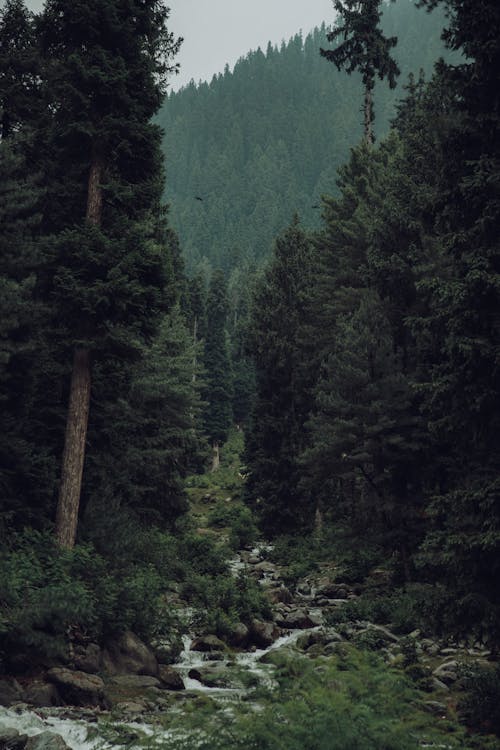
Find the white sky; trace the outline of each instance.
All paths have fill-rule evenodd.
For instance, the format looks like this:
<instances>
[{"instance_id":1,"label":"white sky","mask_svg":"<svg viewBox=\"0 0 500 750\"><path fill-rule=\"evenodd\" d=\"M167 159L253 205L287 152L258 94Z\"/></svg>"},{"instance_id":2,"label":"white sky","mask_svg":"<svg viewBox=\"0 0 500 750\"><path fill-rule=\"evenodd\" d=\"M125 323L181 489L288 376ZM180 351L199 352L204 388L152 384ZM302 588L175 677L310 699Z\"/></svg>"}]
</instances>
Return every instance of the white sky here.
<instances>
[{"instance_id":1,"label":"white sky","mask_svg":"<svg viewBox=\"0 0 500 750\"><path fill-rule=\"evenodd\" d=\"M214 73L222 72L227 62L231 68L239 58L260 46L265 51L268 41L279 44L283 39L287 40L301 30L306 34L325 20L329 26L333 21L333 0L167 0L171 13L169 27L176 36L183 36L184 42L176 60L181 64L180 75L171 78L171 89L176 89L192 80L210 80ZM40 10L44 0L27 0L26 5L34 10Z\"/></svg>"}]
</instances>

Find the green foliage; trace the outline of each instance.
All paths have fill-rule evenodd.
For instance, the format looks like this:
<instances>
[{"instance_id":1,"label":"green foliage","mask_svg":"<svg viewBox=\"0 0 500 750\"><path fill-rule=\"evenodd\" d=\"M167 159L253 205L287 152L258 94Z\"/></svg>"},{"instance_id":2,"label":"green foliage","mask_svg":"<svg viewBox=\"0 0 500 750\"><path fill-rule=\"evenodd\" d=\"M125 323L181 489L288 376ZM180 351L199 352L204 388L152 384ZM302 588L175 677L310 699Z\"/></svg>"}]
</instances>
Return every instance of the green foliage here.
<instances>
[{"instance_id":1,"label":"green foliage","mask_svg":"<svg viewBox=\"0 0 500 750\"><path fill-rule=\"evenodd\" d=\"M183 724L182 720L176 724L172 740L167 740L166 747L187 748L195 744L205 750L234 750L241 748L256 750L390 750L415 750L425 744L430 746L444 744L450 748L470 747L460 728L451 722L440 725L416 705L420 694L399 671L390 669L373 654L348 647L342 656L326 661L314 661L303 657L277 654L275 659L278 688L266 696L263 710L246 710L244 704L235 704L231 723L221 720L220 715L204 715L202 724Z\"/></svg>"},{"instance_id":2,"label":"green foliage","mask_svg":"<svg viewBox=\"0 0 500 750\"><path fill-rule=\"evenodd\" d=\"M500 737L500 666L490 666L467 668L462 678L466 694L459 703L459 710L461 720L474 731L481 733L493 733Z\"/></svg>"},{"instance_id":3,"label":"green foliage","mask_svg":"<svg viewBox=\"0 0 500 750\"><path fill-rule=\"evenodd\" d=\"M168 164L167 200L172 207L172 221L179 234L190 272L208 265L231 272L268 259L272 249L274 237L286 228L294 211L298 212L305 227L315 229L320 225L319 203L322 194L336 194L336 171L348 159L350 150L363 137L359 109L360 75L346 76L320 56L319 50L328 46L325 25L307 36L297 35L277 46L251 52L209 83L192 84L170 94L157 119L165 131L163 146ZM399 37L394 55L405 81L410 71L431 73L434 61L442 54L448 55L439 38L445 15L439 10L429 16L416 8L413 2L401 1L385 6L381 26L385 37ZM375 88L376 134L380 139L387 133L395 104L403 93L378 83Z\"/></svg>"},{"instance_id":4,"label":"green foliage","mask_svg":"<svg viewBox=\"0 0 500 750\"><path fill-rule=\"evenodd\" d=\"M305 301L312 271L312 245L295 215L290 226L276 241L274 256L256 290L251 319L251 344L256 370L257 394L251 425L246 434L245 460L249 474L246 486L247 499L252 508L257 511L262 528L268 533L282 532L295 528L309 528L312 521L311 510L299 495L299 457L304 447L305 435L304 424L310 407L308 388L311 374L306 356L307 350L301 339L301 331L305 313Z\"/></svg>"},{"instance_id":5,"label":"green foliage","mask_svg":"<svg viewBox=\"0 0 500 750\"><path fill-rule=\"evenodd\" d=\"M229 527L230 533L229 543L232 549L237 550L251 545L256 541L258 532L252 513L248 507L237 504L224 502L220 503L211 510L208 517L208 521L209 525L217 528Z\"/></svg>"},{"instance_id":6,"label":"green foliage","mask_svg":"<svg viewBox=\"0 0 500 750\"><path fill-rule=\"evenodd\" d=\"M203 396L206 403L204 418L204 428L211 443L218 444L225 442L227 438L232 419L232 376L226 336L226 327L228 310L227 285L223 272L219 271L212 275L207 301L207 331L204 356L204 364L206 375L206 381Z\"/></svg>"}]
</instances>

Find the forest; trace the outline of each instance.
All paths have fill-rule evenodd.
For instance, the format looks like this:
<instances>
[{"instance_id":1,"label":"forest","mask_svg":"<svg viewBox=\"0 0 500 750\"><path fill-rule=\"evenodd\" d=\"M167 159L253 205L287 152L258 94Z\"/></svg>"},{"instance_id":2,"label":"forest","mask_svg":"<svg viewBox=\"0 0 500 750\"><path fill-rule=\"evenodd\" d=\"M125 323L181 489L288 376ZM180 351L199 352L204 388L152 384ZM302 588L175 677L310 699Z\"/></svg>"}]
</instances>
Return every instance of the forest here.
<instances>
[{"instance_id":1,"label":"forest","mask_svg":"<svg viewBox=\"0 0 500 750\"><path fill-rule=\"evenodd\" d=\"M0 18L0 750L94 750L114 747L219 750L401 750L434 747L492 749L500 747L500 90L500 5L494 0L332 0L331 18L307 35L251 52L211 80L168 91L181 43L162 0L48 0L37 14L21 0L2 0Z\"/></svg>"}]
</instances>

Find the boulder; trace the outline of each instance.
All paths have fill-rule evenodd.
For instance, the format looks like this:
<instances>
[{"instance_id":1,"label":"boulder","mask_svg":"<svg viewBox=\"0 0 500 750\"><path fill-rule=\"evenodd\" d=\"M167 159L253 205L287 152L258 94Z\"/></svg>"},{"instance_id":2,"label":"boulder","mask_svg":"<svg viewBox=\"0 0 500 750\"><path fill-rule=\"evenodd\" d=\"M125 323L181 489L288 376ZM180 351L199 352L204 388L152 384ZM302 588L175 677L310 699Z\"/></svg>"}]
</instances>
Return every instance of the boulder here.
<instances>
[{"instance_id":1,"label":"boulder","mask_svg":"<svg viewBox=\"0 0 500 750\"><path fill-rule=\"evenodd\" d=\"M104 698L104 683L102 679L96 675L92 675L82 672L59 667L54 667L48 671L47 676L48 680L55 684L64 702L78 706L98 706L102 705Z\"/></svg>"},{"instance_id":2,"label":"boulder","mask_svg":"<svg viewBox=\"0 0 500 750\"><path fill-rule=\"evenodd\" d=\"M448 686L452 684L458 680L458 672L459 666L457 660L449 660L438 666L433 672L433 676L443 683Z\"/></svg>"},{"instance_id":3,"label":"boulder","mask_svg":"<svg viewBox=\"0 0 500 750\"><path fill-rule=\"evenodd\" d=\"M192 643L191 648L192 651L207 652L225 650L225 643L216 636L212 634L197 637Z\"/></svg>"},{"instance_id":4,"label":"boulder","mask_svg":"<svg viewBox=\"0 0 500 750\"><path fill-rule=\"evenodd\" d=\"M20 734L16 729L10 728L4 728L0 727L0 750L23 750L28 739L28 735Z\"/></svg>"},{"instance_id":5,"label":"boulder","mask_svg":"<svg viewBox=\"0 0 500 750\"><path fill-rule=\"evenodd\" d=\"M44 731L33 736L29 737L25 746L26 750L68 750L68 746L60 735L50 731Z\"/></svg>"},{"instance_id":6,"label":"boulder","mask_svg":"<svg viewBox=\"0 0 500 750\"><path fill-rule=\"evenodd\" d=\"M105 649L102 654L102 662L105 671L111 675L124 674L135 674L156 676L158 672L158 663L153 653L140 638L130 631L125 631L116 641L108 641Z\"/></svg>"},{"instance_id":7,"label":"boulder","mask_svg":"<svg viewBox=\"0 0 500 750\"><path fill-rule=\"evenodd\" d=\"M160 687L160 681L158 678L147 675L140 675L133 674L129 675L118 675L111 678L110 683L120 687L139 691L142 690L146 690L150 688Z\"/></svg>"},{"instance_id":8,"label":"boulder","mask_svg":"<svg viewBox=\"0 0 500 750\"><path fill-rule=\"evenodd\" d=\"M74 666L78 670L94 674L98 673L101 668L101 649L96 643L91 643L86 646L80 646L75 649L74 658Z\"/></svg>"},{"instance_id":9,"label":"boulder","mask_svg":"<svg viewBox=\"0 0 500 750\"><path fill-rule=\"evenodd\" d=\"M261 648L269 648L280 635L280 630L275 623L262 621L255 619L253 619L250 626L250 638L252 643Z\"/></svg>"},{"instance_id":10,"label":"boulder","mask_svg":"<svg viewBox=\"0 0 500 750\"><path fill-rule=\"evenodd\" d=\"M19 683L14 678L5 678L0 680L0 705L7 706L20 701L23 700L23 690Z\"/></svg>"},{"instance_id":11,"label":"boulder","mask_svg":"<svg viewBox=\"0 0 500 750\"><path fill-rule=\"evenodd\" d=\"M320 586L316 591L316 595L320 597L324 597L328 599L346 600L352 592L348 585L341 583L327 582Z\"/></svg>"},{"instance_id":12,"label":"boulder","mask_svg":"<svg viewBox=\"0 0 500 750\"><path fill-rule=\"evenodd\" d=\"M274 564L267 561L263 561L258 563L254 566L254 570L259 573L261 577L278 577L278 572L276 567Z\"/></svg>"},{"instance_id":13,"label":"boulder","mask_svg":"<svg viewBox=\"0 0 500 750\"><path fill-rule=\"evenodd\" d=\"M168 665L159 665L159 676L162 687L169 690L184 690L185 688L184 683L179 673L172 667Z\"/></svg>"},{"instance_id":14,"label":"boulder","mask_svg":"<svg viewBox=\"0 0 500 750\"><path fill-rule=\"evenodd\" d=\"M226 636L226 640L229 645L236 648L243 648L247 644L249 637L249 629L243 622L237 622L230 630Z\"/></svg>"},{"instance_id":15,"label":"boulder","mask_svg":"<svg viewBox=\"0 0 500 750\"><path fill-rule=\"evenodd\" d=\"M276 621L277 625L283 628L290 629L304 629L317 626L321 624L321 620L302 609L297 609L289 612L283 616L277 616Z\"/></svg>"},{"instance_id":16,"label":"boulder","mask_svg":"<svg viewBox=\"0 0 500 750\"><path fill-rule=\"evenodd\" d=\"M34 707L41 707L60 706L62 701L56 686L53 684L40 681L34 681L26 687L24 695L25 702Z\"/></svg>"},{"instance_id":17,"label":"boulder","mask_svg":"<svg viewBox=\"0 0 500 750\"><path fill-rule=\"evenodd\" d=\"M291 604L293 601L293 597L291 593L284 585L280 585L276 587L268 588L266 592L268 598L272 604L284 603L285 604Z\"/></svg>"}]
</instances>

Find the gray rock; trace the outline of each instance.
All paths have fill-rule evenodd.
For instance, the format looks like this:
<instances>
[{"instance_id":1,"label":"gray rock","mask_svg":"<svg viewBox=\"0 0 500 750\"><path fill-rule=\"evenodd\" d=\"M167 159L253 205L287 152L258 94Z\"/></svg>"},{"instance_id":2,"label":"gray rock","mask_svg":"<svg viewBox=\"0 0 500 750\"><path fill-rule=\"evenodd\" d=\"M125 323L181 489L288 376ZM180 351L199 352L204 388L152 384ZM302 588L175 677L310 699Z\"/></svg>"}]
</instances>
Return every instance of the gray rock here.
<instances>
[{"instance_id":1,"label":"gray rock","mask_svg":"<svg viewBox=\"0 0 500 750\"><path fill-rule=\"evenodd\" d=\"M458 680L458 662L455 660L450 660L438 666L433 672L433 676L439 680L447 685L451 685Z\"/></svg>"},{"instance_id":2,"label":"gray rock","mask_svg":"<svg viewBox=\"0 0 500 750\"><path fill-rule=\"evenodd\" d=\"M10 728L0 728L0 750L22 750L25 746L28 739L28 736L24 734L20 734L16 729Z\"/></svg>"},{"instance_id":3,"label":"gray rock","mask_svg":"<svg viewBox=\"0 0 500 750\"><path fill-rule=\"evenodd\" d=\"M23 689L15 679L11 678L4 679L0 679L0 705L8 706L23 699Z\"/></svg>"},{"instance_id":4,"label":"gray rock","mask_svg":"<svg viewBox=\"0 0 500 750\"><path fill-rule=\"evenodd\" d=\"M185 688L184 683L179 673L172 667L168 665L159 665L159 675L162 686L169 690L184 690Z\"/></svg>"},{"instance_id":5,"label":"gray rock","mask_svg":"<svg viewBox=\"0 0 500 750\"><path fill-rule=\"evenodd\" d=\"M76 669L86 672L94 674L99 672L101 668L101 649L96 643L91 643L86 646L77 648L74 655L74 664Z\"/></svg>"},{"instance_id":6,"label":"gray rock","mask_svg":"<svg viewBox=\"0 0 500 750\"><path fill-rule=\"evenodd\" d=\"M449 687L443 682L434 676L431 683L434 690L449 691Z\"/></svg>"},{"instance_id":7,"label":"gray rock","mask_svg":"<svg viewBox=\"0 0 500 750\"><path fill-rule=\"evenodd\" d=\"M280 634L280 629L272 622L266 622L253 619L250 626L250 635L252 643L261 648L266 648L273 644Z\"/></svg>"},{"instance_id":8,"label":"gray rock","mask_svg":"<svg viewBox=\"0 0 500 750\"><path fill-rule=\"evenodd\" d=\"M50 731L45 731L28 738L25 748L28 750L67 750L68 747L61 736Z\"/></svg>"},{"instance_id":9,"label":"gray rock","mask_svg":"<svg viewBox=\"0 0 500 750\"><path fill-rule=\"evenodd\" d=\"M195 639L191 646L191 650L194 651L207 652L225 650L225 643L216 636L212 634L208 634L210 635L201 636Z\"/></svg>"},{"instance_id":10,"label":"gray rock","mask_svg":"<svg viewBox=\"0 0 500 750\"><path fill-rule=\"evenodd\" d=\"M219 651L214 651L210 652L207 652L205 655L206 660L209 661L215 662L224 660L226 655L223 652Z\"/></svg>"},{"instance_id":11,"label":"gray rock","mask_svg":"<svg viewBox=\"0 0 500 750\"><path fill-rule=\"evenodd\" d=\"M56 685L59 692L64 702L77 706L86 705L97 706L102 704L104 697L104 683L102 679L96 675L91 675L83 672L69 670L71 669L55 667L49 670L47 674L48 680Z\"/></svg>"},{"instance_id":12,"label":"gray rock","mask_svg":"<svg viewBox=\"0 0 500 750\"><path fill-rule=\"evenodd\" d=\"M324 597L328 599L344 600L348 598L349 594L351 593L351 589L346 584L340 583L335 583L329 582L319 587L317 591L317 596Z\"/></svg>"},{"instance_id":13,"label":"gray rock","mask_svg":"<svg viewBox=\"0 0 500 750\"><path fill-rule=\"evenodd\" d=\"M291 604L293 601L293 597L291 593L288 588L281 584L276 587L269 588L266 593L268 598L272 604L284 603L285 604Z\"/></svg>"},{"instance_id":14,"label":"gray rock","mask_svg":"<svg viewBox=\"0 0 500 750\"><path fill-rule=\"evenodd\" d=\"M368 623L367 627L359 631L360 635L367 632L371 631L375 631L377 635L380 639L386 643L399 643L400 638L393 633L387 628L381 625L376 624L372 623Z\"/></svg>"},{"instance_id":15,"label":"gray rock","mask_svg":"<svg viewBox=\"0 0 500 750\"><path fill-rule=\"evenodd\" d=\"M244 623L238 622L233 626L229 632L226 637L227 642L230 646L240 648L244 647L247 643L249 638L249 629Z\"/></svg>"},{"instance_id":16,"label":"gray rock","mask_svg":"<svg viewBox=\"0 0 500 750\"><path fill-rule=\"evenodd\" d=\"M27 703L35 707L44 707L57 706L61 705L61 697L55 685L51 683L47 683L39 681L35 681L26 687L24 696Z\"/></svg>"},{"instance_id":17,"label":"gray rock","mask_svg":"<svg viewBox=\"0 0 500 750\"><path fill-rule=\"evenodd\" d=\"M422 708L428 712L434 715L441 716L446 716L448 711L447 706L441 702L432 700L421 701Z\"/></svg>"},{"instance_id":18,"label":"gray rock","mask_svg":"<svg viewBox=\"0 0 500 750\"><path fill-rule=\"evenodd\" d=\"M301 609L296 609L288 613L283 617L277 617L276 622L278 626L288 629L303 629L315 626L322 623L314 616L313 616L305 610Z\"/></svg>"},{"instance_id":19,"label":"gray rock","mask_svg":"<svg viewBox=\"0 0 500 750\"><path fill-rule=\"evenodd\" d=\"M129 688L138 690L151 688L160 686L160 681L158 678L147 675L137 675L118 675L111 678L109 683L125 688Z\"/></svg>"},{"instance_id":20,"label":"gray rock","mask_svg":"<svg viewBox=\"0 0 500 750\"><path fill-rule=\"evenodd\" d=\"M107 642L105 649L102 654L102 659L104 670L110 674L114 675L119 674L136 674L156 676L158 671L158 663L153 653L140 638L130 631L126 631L116 640Z\"/></svg>"}]
</instances>

